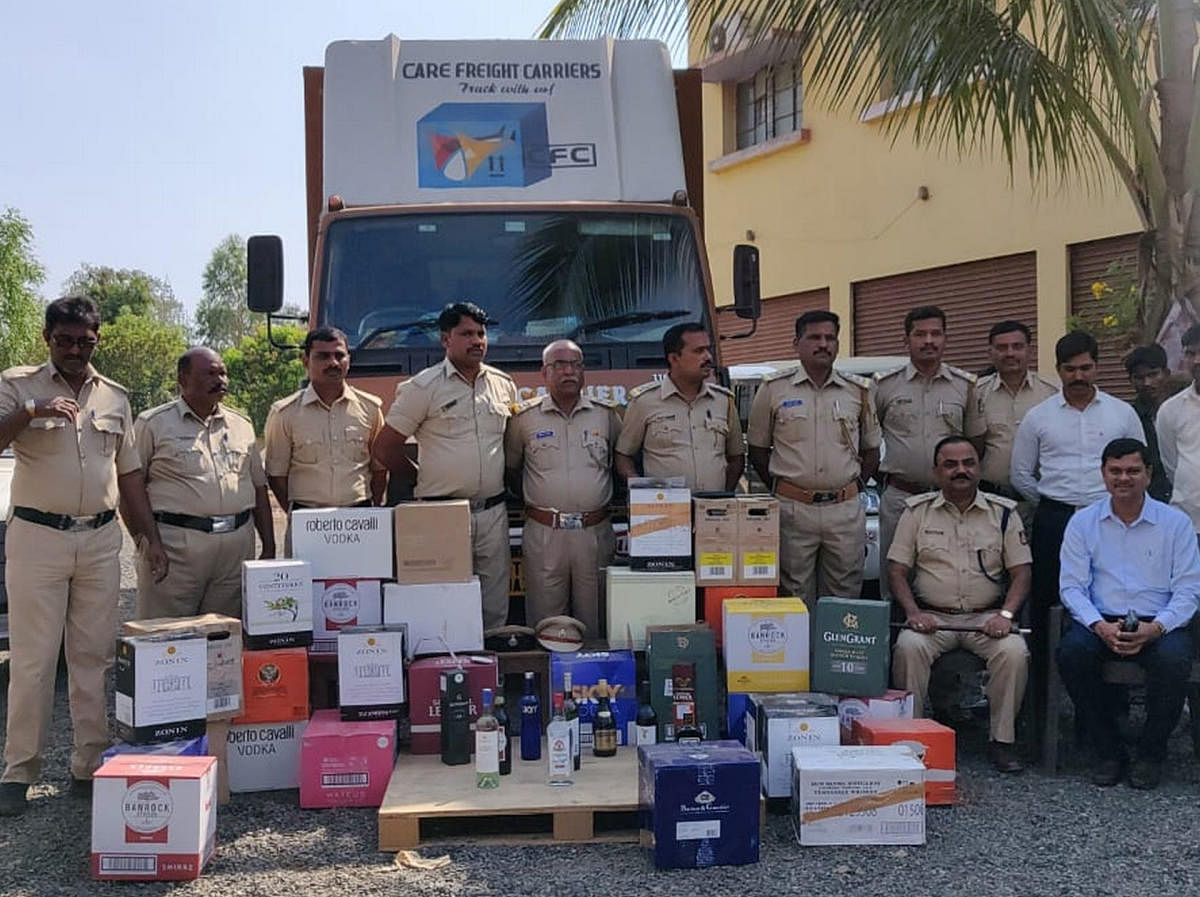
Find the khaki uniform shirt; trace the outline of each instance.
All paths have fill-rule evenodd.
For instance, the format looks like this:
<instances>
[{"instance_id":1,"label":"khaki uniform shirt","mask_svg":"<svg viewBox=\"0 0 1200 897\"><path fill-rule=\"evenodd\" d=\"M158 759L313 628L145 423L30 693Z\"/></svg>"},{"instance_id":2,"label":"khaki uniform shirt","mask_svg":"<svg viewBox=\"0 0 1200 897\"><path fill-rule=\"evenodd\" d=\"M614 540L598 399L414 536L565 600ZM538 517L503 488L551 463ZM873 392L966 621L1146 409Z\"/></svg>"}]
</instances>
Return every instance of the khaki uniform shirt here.
<instances>
[{"instance_id":1,"label":"khaki uniform shirt","mask_svg":"<svg viewBox=\"0 0 1200 897\"><path fill-rule=\"evenodd\" d=\"M89 516L116 508L119 500L117 477L138 470L141 465L135 448L132 415L125 388L88 367L86 379L77 397L50 362L41 365L10 368L0 376L0 416L5 416L22 407L27 399L48 400L60 395L78 402L79 414L74 424L62 417L35 417L11 442L16 461L11 488L11 505L27 507L56 515Z\"/></svg>"},{"instance_id":2,"label":"khaki uniform shirt","mask_svg":"<svg viewBox=\"0 0 1200 897\"><path fill-rule=\"evenodd\" d=\"M1031 563L1031 554L1020 517L1016 513L1016 501L978 491L973 503L962 513L939 492L914 496L907 501L888 554L888 560L903 564L914 571L913 592L921 603L935 609L978 611L995 607L1004 599L1003 575L1007 569ZM1006 508L1010 511L1007 527L1001 532L1003 514Z\"/></svg>"},{"instance_id":3,"label":"khaki uniform shirt","mask_svg":"<svg viewBox=\"0 0 1200 897\"><path fill-rule=\"evenodd\" d=\"M727 457L742 456L745 452L743 436L732 393L719 385L707 381L695 401L690 404L683 399L670 377L648 383L631 390L616 451L630 457L642 450L644 475L651 477L683 476L691 491L719 491L725 488Z\"/></svg>"},{"instance_id":4,"label":"khaki uniform shirt","mask_svg":"<svg viewBox=\"0 0 1200 897\"><path fill-rule=\"evenodd\" d=\"M311 385L274 403L269 412L265 428L265 471L268 476L287 476L289 500L312 506L347 507L370 500L372 471L379 469L371 460L371 445L383 425L382 402L378 397L348 385L331 407L325 405Z\"/></svg>"},{"instance_id":5,"label":"khaki uniform shirt","mask_svg":"<svg viewBox=\"0 0 1200 897\"><path fill-rule=\"evenodd\" d=\"M943 363L931 379L922 378L911 362L896 371L876 375L876 408L885 444L881 470L923 484L932 484L933 449L941 439L950 435L962 435L966 410L970 406L975 376Z\"/></svg>"},{"instance_id":6,"label":"khaki uniform shirt","mask_svg":"<svg viewBox=\"0 0 1200 897\"><path fill-rule=\"evenodd\" d=\"M981 461L980 474L982 479L1009 487L1009 474L1013 444L1018 426L1027 411L1058 391L1058 387L1042 378L1035 371L1029 370L1024 382L1015 394L1009 390L997 373L979 378L975 385L974 398L967 411L963 435L973 439L982 437L984 453Z\"/></svg>"},{"instance_id":7,"label":"khaki uniform shirt","mask_svg":"<svg viewBox=\"0 0 1200 897\"><path fill-rule=\"evenodd\" d=\"M569 415L561 411L547 393L522 403L508 423L505 452L508 468L523 468L522 480L525 502L537 507L573 513L588 512L606 507L611 499L613 488L612 474L613 448L621 431L621 421L617 404L606 400L591 399L582 394Z\"/></svg>"},{"instance_id":8,"label":"khaki uniform shirt","mask_svg":"<svg viewBox=\"0 0 1200 897\"><path fill-rule=\"evenodd\" d=\"M136 446L145 476L152 510L203 516L228 515L255 508L255 488L266 486L266 478L255 439L253 424L238 412L219 404L207 420L201 419L182 397L143 412L134 424Z\"/></svg>"},{"instance_id":9,"label":"khaki uniform shirt","mask_svg":"<svg viewBox=\"0 0 1200 897\"><path fill-rule=\"evenodd\" d=\"M765 379L755 394L749 417L747 438L751 447L771 449L769 468L771 475L811 490L837 490L858 479L861 473L860 452L879 448L881 436L878 423L869 394L869 380L833 372L822 387L817 387L802 366Z\"/></svg>"},{"instance_id":10,"label":"khaki uniform shirt","mask_svg":"<svg viewBox=\"0 0 1200 897\"><path fill-rule=\"evenodd\" d=\"M506 424L518 399L516 386L508 375L486 364L482 365L473 385L467 381L447 358L397 386L395 397L386 419L388 425L403 435L416 437L419 451L419 473L414 493L417 498L451 497L473 499L486 499L504 492L504 438Z\"/></svg>"}]
</instances>

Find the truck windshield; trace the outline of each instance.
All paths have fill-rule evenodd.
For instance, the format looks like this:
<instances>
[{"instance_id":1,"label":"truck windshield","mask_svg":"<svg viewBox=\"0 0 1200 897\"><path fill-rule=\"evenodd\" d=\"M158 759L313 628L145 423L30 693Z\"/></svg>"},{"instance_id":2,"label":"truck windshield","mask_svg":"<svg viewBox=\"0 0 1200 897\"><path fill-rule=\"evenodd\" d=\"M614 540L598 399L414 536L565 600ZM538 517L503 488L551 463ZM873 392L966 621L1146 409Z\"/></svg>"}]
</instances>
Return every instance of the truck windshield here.
<instances>
[{"instance_id":1,"label":"truck windshield","mask_svg":"<svg viewBox=\"0 0 1200 897\"><path fill-rule=\"evenodd\" d=\"M467 300L481 305L495 322L489 325L489 343L494 346L542 346L553 338L568 337L589 345L658 341L671 324L706 318L706 301L697 247L688 218L679 215L644 213L534 212L528 213L504 211L350 217L334 222L328 230L319 316L322 323L342 328L359 351L437 347L440 335L435 321L445 303Z\"/></svg>"}]
</instances>

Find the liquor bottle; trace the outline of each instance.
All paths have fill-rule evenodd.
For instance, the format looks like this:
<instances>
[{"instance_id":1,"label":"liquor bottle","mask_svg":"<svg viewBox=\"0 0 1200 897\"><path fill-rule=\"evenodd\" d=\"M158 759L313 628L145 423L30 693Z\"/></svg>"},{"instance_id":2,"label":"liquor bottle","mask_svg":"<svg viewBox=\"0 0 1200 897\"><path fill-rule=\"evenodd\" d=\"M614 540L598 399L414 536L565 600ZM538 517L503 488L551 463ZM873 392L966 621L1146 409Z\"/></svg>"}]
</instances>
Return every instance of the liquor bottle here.
<instances>
[{"instance_id":1,"label":"liquor bottle","mask_svg":"<svg viewBox=\"0 0 1200 897\"><path fill-rule=\"evenodd\" d=\"M600 679L597 687L598 697L598 705L593 722L593 754L597 757L610 757L615 756L618 742L616 721L610 703L608 684L606 679Z\"/></svg>"},{"instance_id":2,"label":"liquor bottle","mask_svg":"<svg viewBox=\"0 0 1200 897\"><path fill-rule=\"evenodd\" d=\"M524 672L524 693L521 699L521 725L520 730L521 760L540 760L542 736L540 699L536 691L534 672Z\"/></svg>"},{"instance_id":3,"label":"liquor bottle","mask_svg":"<svg viewBox=\"0 0 1200 897\"><path fill-rule=\"evenodd\" d=\"M571 742L571 726L564 716L563 707L564 703L562 694L554 694L553 699L553 715L547 728L548 784L552 786L564 786L573 784L573 766Z\"/></svg>"},{"instance_id":4,"label":"liquor bottle","mask_svg":"<svg viewBox=\"0 0 1200 897\"><path fill-rule=\"evenodd\" d=\"M577 771L581 768L581 728L577 703L573 696L573 679L571 671L565 671L564 676L563 703L564 717L571 727L572 743L573 769Z\"/></svg>"},{"instance_id":5,"label":"liquor bottle","mask_svg":"<svg viewBox=\"0 0 1200 897\"><path fill-rule=\"evenodd\" d=\"M471 744L470 739L470 701L466 674L461 668L440 674L440 712L441 756L442 762L448 765L464 765L470 763Z\"/></svg>"},{"instance_id":6,"label":"liquor bottle","mask_svg":"<svg viewBox=\"0 0 1200 897\"><path fill-rule=\"evenodd\" d=\"M650 693L650 684L648 680L642 680L639 684L639 704L633 728L635 737L627 740L634 745L653 744L657 743L657 716L651 704Z\"/></svg>"},{"instance_id":7,"label":"liquor bottle","mask_svg":"<svg viewBox=\"0 0 1200 897\"><path fill-rule=\"evenodd\" d=\"M488 789L499 787L499 744L501 735L498 721L493 712L493 698L491 689L485 687L482 691L482 710L476 722L475 741L475 764L477 788Z\"/></svg>"},{"instance_id":8,"label":"liquor bottle","mask_svg":"<svg viewBox=\"0 0 1200 897\"><path fill-rule=\"evenodd\" d=\"M495 695L493 712L498 724L498 738L499 772L500 776L512 774L512 748L510 734L510 716L506 707L506 699L502 690Z\"/></svg>"},{"instance_id":9,"label":"liquor bottle","mask_svg":"<svg viewBox=\"0 0 1200 897\"><path fill-rule=\"evenodd\" d=\"M1140 621L1135 610L1131 608L1121 622L1120 627L1120 631L1125 632L1135 632L1138 630Z\"/></svg>"},{"instance_id":10,"label":"liquor bottle","mask_svg":"<svg viewBox=\"0 0 1200 897\"><path fill-rule=\"evenodd\" d=\"M672 668L673 687L672 691L674 732L676 743L697 744L702 740L702 732L697 723L694 689L695 668L693 664L674 664Z\"/></svg>"}]
</instances>

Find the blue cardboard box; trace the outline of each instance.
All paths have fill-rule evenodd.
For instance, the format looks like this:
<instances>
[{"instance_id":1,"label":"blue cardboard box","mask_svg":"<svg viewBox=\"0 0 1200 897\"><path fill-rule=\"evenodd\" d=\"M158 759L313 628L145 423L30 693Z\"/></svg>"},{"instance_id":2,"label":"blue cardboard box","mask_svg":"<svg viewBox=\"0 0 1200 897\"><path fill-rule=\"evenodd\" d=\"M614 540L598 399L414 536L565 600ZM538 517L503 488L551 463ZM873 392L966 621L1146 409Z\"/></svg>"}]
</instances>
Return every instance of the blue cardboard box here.
<instances>
[{"instance_id":1,"label":"blue cardboard box","mask_svg":"<svg viewBox=\"0 0 1200 897\"><path fill-rule=\"evenodd\" d=\"M526 187L551 176L546 106L542 103L450 103L442 103L417 122L418 160L418 183L421 188Z\"/></svg>"},{"instance_id":2,"label":"blue cardboard box","mask_svg":"<svg viewBox=\"0 0 1200 897\"><path fill-rule=\"evenodd\" d=\"M742 865L759 861L760 783L759 761L753 753L734 741L712 741L695 745L661 744L639 746L639 807L643 829L652 835L654 859L657 868L694 868L718 865Z\"/></svg>"},{"instance_id":3,"label":"blue cardboard box","mask_svg":"<svg viewBox=\"0 0 1200 897\"><path fill-rule=\"evenodd\" d=\"M727 697L727 730L728 738L746 744L746 715L749 708L750 695L746 693L728 692Z\"/></svg>"},{"instance_id":4,"label":"blue cardboard box","mask_svg":"<svg viewBox=\"0 0 1200 897\"><path fill-rule=\"evenodd\" d=\"M619 746L628 744L627 724L636 718L637 708L636 666L633 652L628 650L559 653L551 652L550 659L551 688L553 692L562 692L565 672L570 670L572 674L572 690L579 709L581 745L590 750L592 743L592 722L599 704L599 683L602 678L607 682L610 703L617 725Z\"/></svg>"},{"instance_id":5,"label":"blue cardboard box","mask_svg":"<svg viewBox=\"0 0 1200 897\"><path fill-rule=\"evenodd\" d=\"M171 756L209 756L207 733L192 738L167 742L146 744L129 744L122 741L112 745L102 753L101 762L106 762L116 756L127 754Z\"/></svg>"}]
</instances>

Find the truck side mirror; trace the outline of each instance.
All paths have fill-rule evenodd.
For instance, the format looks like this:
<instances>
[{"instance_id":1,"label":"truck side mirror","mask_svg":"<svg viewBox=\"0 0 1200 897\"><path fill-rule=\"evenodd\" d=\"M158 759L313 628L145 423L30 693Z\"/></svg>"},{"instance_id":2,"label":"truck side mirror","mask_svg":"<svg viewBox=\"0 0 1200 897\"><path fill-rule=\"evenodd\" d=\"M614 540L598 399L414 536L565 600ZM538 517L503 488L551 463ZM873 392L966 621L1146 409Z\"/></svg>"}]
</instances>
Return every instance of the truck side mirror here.
<instances>
[{"instance_id":1,"label":"truck side mirror","mask_svg":"<svg viewBox=\"0 0 1200 897\"><path fill-rule=\"evenodd\" d=\"M280 311L283 304L283 251L281 238L275 235L254 235L247 240L247 305L251 311L269 314Z\"/></svg>"},{"instance_id":2,"label":"truck side mirror","mask_svg":"<svg viewBox=\"0 0 1200 897\"><path fill-rule=\"evenodd\" d=\"M761 304L759 274L759 250L755 245L741 244L734 247L733 263L734 311L738 318L757 320L761 312Z\"/></svg>"}]
</instances>

